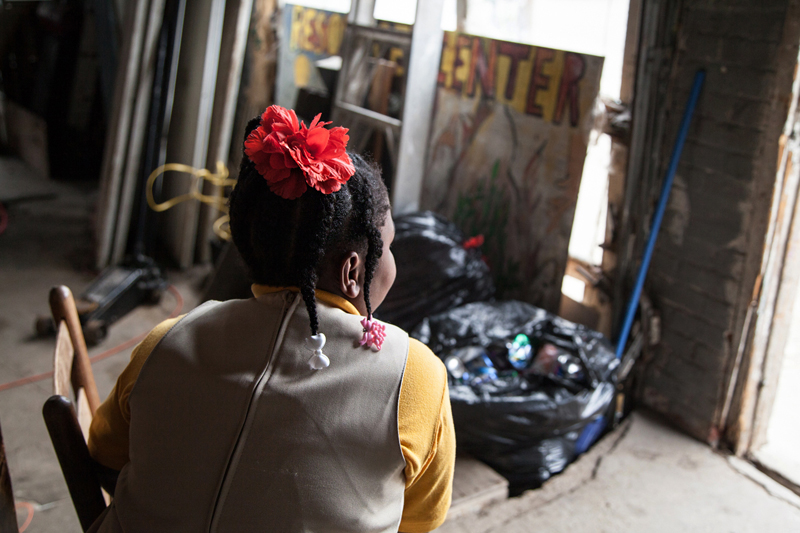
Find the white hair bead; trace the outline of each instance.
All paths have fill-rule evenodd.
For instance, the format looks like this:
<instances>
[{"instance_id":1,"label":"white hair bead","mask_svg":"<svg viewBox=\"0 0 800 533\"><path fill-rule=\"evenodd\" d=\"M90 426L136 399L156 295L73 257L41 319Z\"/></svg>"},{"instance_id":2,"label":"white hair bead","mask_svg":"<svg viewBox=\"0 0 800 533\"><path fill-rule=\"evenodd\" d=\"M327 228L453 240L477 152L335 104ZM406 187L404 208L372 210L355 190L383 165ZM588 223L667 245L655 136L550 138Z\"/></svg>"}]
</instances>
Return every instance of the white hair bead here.
<instances>
[{"instance_id":1,"label":"white hair bead","mask_svg":"<svg viewBox=\"0 0 800 533\"><path fill-rule=\"evenodd\" d=\"M330 360L322 351L326 341L325 335L321 333L313 335L306 339L306 344L314 350L314 354L308 361L310 368L317 370L328 367L330 364Z\"/></svg>"}]
</instances>

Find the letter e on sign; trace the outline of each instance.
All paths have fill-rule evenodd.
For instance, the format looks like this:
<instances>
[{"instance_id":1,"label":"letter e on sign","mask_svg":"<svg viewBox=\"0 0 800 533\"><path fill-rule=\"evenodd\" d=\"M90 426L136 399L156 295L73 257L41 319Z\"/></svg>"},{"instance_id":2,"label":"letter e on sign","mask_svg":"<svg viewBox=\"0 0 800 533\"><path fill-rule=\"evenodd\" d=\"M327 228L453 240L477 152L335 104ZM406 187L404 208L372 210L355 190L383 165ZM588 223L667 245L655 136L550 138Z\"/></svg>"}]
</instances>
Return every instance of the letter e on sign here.
<instances>
[{"instance_id":1,"label":"letter e on sign","mask_svg":"<svg viewBox=\"0 0 800 533\"><path fill-rule=\"evenodd\" d=\"M539 117L543 117L543 111L541 105L537 103L536 98L540 89L547 90L550 83L550 76L543 74L543 68L545 63L552 62L555 56L555 50L549 48L537 47L534 60L534 66L529 89L526 109L526 113Z\"/></svg>"},{"instance_id":2,"label":"letter e on sign","mask_svg":"<svg viewBox=\"0 0 800 533\"><path fill-rule=\"evenodd\" d=\"M557 124L561 123L566 106L569 106L570 124L573 127L577 126L580 118L579 99L579 87L578 85L584 74L586 66L584 58L580 55L572 52L566 52L564 59L564 65L553 122Z\"/></svg>"}]
</instances>

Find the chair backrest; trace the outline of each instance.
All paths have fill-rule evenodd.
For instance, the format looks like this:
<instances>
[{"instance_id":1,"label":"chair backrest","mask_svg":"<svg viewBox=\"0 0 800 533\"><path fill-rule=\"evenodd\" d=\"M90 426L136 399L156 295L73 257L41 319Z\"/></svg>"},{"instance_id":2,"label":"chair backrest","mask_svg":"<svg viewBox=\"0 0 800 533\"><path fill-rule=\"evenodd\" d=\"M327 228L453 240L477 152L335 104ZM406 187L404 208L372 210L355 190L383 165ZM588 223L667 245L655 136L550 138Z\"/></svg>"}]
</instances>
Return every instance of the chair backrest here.
<instances>
[{"instance_id":1,"label":"chair backrest","mask_svg":"<svg viewBox=\"0 0 800 533\"><path fill-rule=\"evenodd\" d=\"M93 414L89 404L85 386L80 383L73 383L75 363L75 351L70 336L68 328L65 321L61 321L58 327L54 357L53 391L55 395L63 396L72 400L84 439L88 441L88 434Z\"/></svg>"},{"instance_id":2,"label":"chair backrest","mask_svg":"<svg viewBox=\"0 0 800 533\"><path fill-rule=\"evenodd\" d=\"M69 398L59 395L53 395L44 403L43 416L74 506L83 530L87 531L106 507L106 503L94 462L91 457L72 402Z\"/></svg>"},{"instance_id":3,"label":"chair backrest","mask_svg":"<svg viewBox=\"0 0 800 533\"><path fill-rule=\"evenodd\" d=\"M56 286L51 289L49 298L50 306L57 332L57 338L54 362L54 368L56 375L54 382L55 393L65 395L67 388L63 386L71 382L76 400L84 394L92 417L100 405L100 401L78 313L72 293L66 286Z\"/></svg>"},{"instance_id":4,"label":"chair backrest","mask_svg":"<svg viewBox=\"0 0 800 533\"><path fill-rule=\"evenodd\" d=\"M54 359L54 395L47 400L43 408L43 416L82 528L85 532L106 507L108 501L101 488L99 466L90 456L87 444L89 426L100 402L78 314L71 291L65 286L53 287L50 293L50 305L57 331Z\"/></svg>"}]
</instances>

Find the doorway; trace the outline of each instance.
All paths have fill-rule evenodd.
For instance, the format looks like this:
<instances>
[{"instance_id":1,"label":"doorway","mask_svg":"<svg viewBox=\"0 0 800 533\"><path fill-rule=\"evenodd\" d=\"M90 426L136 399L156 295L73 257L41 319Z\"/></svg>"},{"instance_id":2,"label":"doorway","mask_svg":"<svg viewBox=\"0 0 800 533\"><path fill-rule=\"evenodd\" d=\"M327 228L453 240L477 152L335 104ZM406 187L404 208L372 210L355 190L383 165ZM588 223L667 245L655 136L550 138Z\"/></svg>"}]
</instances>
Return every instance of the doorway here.
<instances>
[{"instance_id":1,"label":"doorway","mask_svg":"<svg viewBox=\"0 0 800 533\"><path fill-rule=\"evenodd\" d=\"M797 452L800 441L800 417L797 412L800 407L800 293L796 293L790 319L788 336L782 359L778 381L775 387L774 403L766 425L765 442L757 449L753 451L753 457L762 467L779 475L796 487L800 487L800 456Z\"/></svg>"},{"instance_id":2,"label":"doorway","mask_svg":"<svg viewBox=\"0 0 800 533\"><path fill-rule=\"evenodd\" d=\"M800 459L796 452L800 438L800 418L796 415L800 402L800 289L800 195L800 80L796 67L792 98L778 153L778 167L768 230L766 235L760 276L752 309L756 318L752 334L752 345L749 351L749 369L742 388L741 403L737 421L732 424L736 430L735 449L737 454L750 458L764 471L800 494ZM730 390L722 418L727 419L726 413L732 396ZM738 361L734 368L731 389L736 379ZM747 337L747 325L742 338Z\"/></svg>"}]
</instances>

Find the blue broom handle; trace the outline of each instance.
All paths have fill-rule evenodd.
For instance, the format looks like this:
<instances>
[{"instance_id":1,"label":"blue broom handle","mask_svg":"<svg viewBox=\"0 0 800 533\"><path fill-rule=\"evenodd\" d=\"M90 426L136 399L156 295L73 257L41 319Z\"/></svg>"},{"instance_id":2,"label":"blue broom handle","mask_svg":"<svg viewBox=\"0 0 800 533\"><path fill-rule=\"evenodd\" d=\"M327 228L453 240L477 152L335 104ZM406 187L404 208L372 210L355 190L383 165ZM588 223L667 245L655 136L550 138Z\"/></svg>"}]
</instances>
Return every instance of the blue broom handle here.
<instances>
[{"instance_id":1,"label":"blue broom handle","mask_svg":"<svg viewBox=\"0 0 800 533\"><path fill-rule=\"evenodd\" d=\"M664 182L641 265L639 269L635 286L628 304L624 324L619 336L616 351L616 355L618 359L622 357L630 333L647 273L666 208L683 148L688 134L689 128L704 80L705 72L700 69L695 75L691 92L687 103Z\"/></svg>"}]
</instances>

